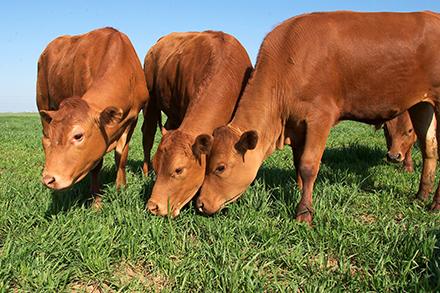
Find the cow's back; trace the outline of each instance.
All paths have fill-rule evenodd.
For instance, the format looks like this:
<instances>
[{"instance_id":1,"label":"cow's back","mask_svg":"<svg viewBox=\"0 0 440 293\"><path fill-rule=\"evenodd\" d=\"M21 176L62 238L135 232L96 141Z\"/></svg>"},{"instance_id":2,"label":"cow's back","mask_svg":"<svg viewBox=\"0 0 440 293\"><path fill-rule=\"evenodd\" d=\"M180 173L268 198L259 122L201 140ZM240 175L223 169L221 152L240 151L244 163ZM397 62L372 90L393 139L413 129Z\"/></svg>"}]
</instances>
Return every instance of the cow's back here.
<instances>
[{"instance_id":1,"label":"cow's back","mask_svg":"<svg viewBox=\"0 0 440 293\"><path fill-rule=\"evenodd\" d=\"M106 99L112 98L115 105L125 109L124 104L129 100L131 105L139 108L147 101L148 95L145 86L145 80L139 60L130 41L124 34L112 28L105 28L92 31L83 35L58 37L49 44L41 55L38 64L37 106L47 109L56 109L62 100L73 96L82 97L89 91L96 103L100 104L99 98ZM101 101L106 104L108 101ZM108 97L107 93L113 97Z\"/></svg>"},{"instance_id":2,"label":"cow's back","mask_svg":"<svg viewBox=\"0 0 440 293\"><path fill-rule=\"evenodd\" d=\"M440 19L437 14L430 12L406 13L357 13L341 11L332 13L315 13L298 16L285 21L271 32L265 39L258 56L256 71L265 70L268 74L258 76L267 80L267 76L272 75L271 86L281 86L287 92L303 101L328 106L330 111L338 111L339 119L352 119L366 122L381 121L385 116L396 115L404 108L410 107L411 97L427 94L427 88L432 84L440 84L440 61L438 57L440 50ZM403 96L409 98L400 100L401 106L395 107L396 98ZM369 108L369 105L383 105L379 112L376 107ZM288 103L282 107L297 107ZM298 99L292 99L291 103L298 104Z\"/></svg>"},{"instance_id":3,"label":"cow's back","mask_svg":"<svg viewBox=\"0 0 440 293\"><path fill-rule=\"evenodd\" d=\"M217 97L222 102L216 101L216 93L211 91L210 104L224 103L229 104L228 108L233 108L239 95L245 71L251 67L249 58L245 50L235 38L222 32L208 31L203 32L173 33L163 37L150 49L145 58L144 68L148 87L151 96L157 99L160 108L169 116L173 116L182 121L188 109L203 102L203 96L209 87L217 83L221 88L221 78L229 87L231 83L227 76L220 77L227 71L240 75L235 77L234 82L240 84L237 94L224 94Z\"/></svg>"}]
</instances>

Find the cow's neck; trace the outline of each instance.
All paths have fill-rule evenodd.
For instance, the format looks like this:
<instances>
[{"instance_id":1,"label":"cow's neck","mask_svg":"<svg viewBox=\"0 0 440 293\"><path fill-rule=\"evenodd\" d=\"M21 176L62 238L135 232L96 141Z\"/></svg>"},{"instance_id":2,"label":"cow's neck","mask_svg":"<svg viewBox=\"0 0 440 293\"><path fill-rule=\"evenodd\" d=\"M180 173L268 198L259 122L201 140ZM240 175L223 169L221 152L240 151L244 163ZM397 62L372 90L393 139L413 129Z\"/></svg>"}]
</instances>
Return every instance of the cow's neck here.
<instances>
[{"instance_id":1,"label":"cow's neck","mask_svg":"<svg viewBox=\"0 0 440 293\"><path fill-rule=\"evenodd\" d=\"M229 125L230 128L241 134L246 131L256 130L259 137L255 151L260 153L261 162L277 149L284 145L284 132L285 120L281 111L282 108L280 104L281 100L277 89L275 85L265 84L264 81L253 80L248 85L238 107L233 119Z\"/></svg>"},{"instance_id":2,"label":"cow's neck","mask_svg":"<svg viewBox=\"0 0 440 293\"><path fill-rule=\"evenodd\" d=\"M206 94L202 94L189 105L179 129L180 130L195 137L201 134L212 134L215 128L225 125L230 121L235 104L236 98L231 98L231 95L238 95L238 92L236 93L228 91L220 91L214 92L208 89L204 90Z\"/></svg>"},{"instance_id":3,"label":"cow's neck","mask_svg":"<svg viewBox=\"0 0 440 293\"><path fill-rule=\"evenodd\" d=\"M201 111L198 115L194 115L194 117L187 117L190 119L183 119L182 123L178 129L183 132L195 137L201 134L212 134L213 130L218 127L227 123L228 122L223 120L219 121L218 117L215 117L216 114L205 110L206 111Z\"/></svg>"}]
</instances>

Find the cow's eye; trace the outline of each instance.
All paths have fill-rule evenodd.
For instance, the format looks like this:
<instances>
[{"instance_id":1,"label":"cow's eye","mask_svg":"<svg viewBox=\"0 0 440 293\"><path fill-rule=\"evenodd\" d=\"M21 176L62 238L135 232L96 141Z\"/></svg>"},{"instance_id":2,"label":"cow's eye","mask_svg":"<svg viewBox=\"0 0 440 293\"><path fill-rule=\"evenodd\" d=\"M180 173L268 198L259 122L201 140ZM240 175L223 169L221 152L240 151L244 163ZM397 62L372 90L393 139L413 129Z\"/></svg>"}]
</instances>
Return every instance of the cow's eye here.
<instances>
[{"instance_id":1,"label":"cow's eye","mask_svg":"<svg viewBox=\"0 0 440 293\"><path fill-rule=\"evenodd\" d=\"M84 136L84 134L82 133L76 133L73 137L73 139L77 142L81 142L83 140Z\"/></svg>"},{"instance_id":2,"label":"cow's eye","mask_svg":"<svg viewBox=\"0 0 440 293\"><path fill-rule=\"evenodd\" d=\"M224 164L220 164L222 165L217 166L215 170L216 175L217 174L221 174L223 173L225 169L225 165Z\"/></svg>"},{"instance_id":3,"label":"cow's eye","mask_svg":"<svg viewBox=\"0 0 440 293\"><path fill-rule=\"evenodd\" d=\"M179 167L181 168L176 168L175 170L175 174L178 175L182 174L184 169L183 167Z\"/></svg>"},{"instance_id":4,"label":"cow's eye","mask_svg":"<svg viewBox=\"0 0 440 293\"><path fill-rule=\"evenodd\" d=\"M409 129L408 133L412 133L413 131L413 129Z\"/></svg>"}]
</instances>

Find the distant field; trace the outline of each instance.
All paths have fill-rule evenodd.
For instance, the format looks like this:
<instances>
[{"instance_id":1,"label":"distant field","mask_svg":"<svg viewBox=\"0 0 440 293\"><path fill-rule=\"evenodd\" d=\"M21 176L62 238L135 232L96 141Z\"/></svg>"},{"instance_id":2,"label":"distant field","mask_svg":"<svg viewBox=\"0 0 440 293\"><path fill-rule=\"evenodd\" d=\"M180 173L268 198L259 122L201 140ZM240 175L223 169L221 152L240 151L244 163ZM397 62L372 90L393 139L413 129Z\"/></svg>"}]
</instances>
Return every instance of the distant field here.
<instances>
[{"instance_id":1,"label":"distant field","mask_svg":"<svg viewBox=\"0 0 440 293\"><path fill-rule=\"evenodd\" d=\"M0 291L34 292L51 291L106 292L110 291L249 292L263 291L316 292L340 291L363 292L440 291L440 215L428 213L423 205L413 200L419 182L421 159L418 149L414 150L415 170L413 174L404 173L400 167L383 161L386 149L382 131L375 132L370 126L345 121L333 129L323 159L314 194L315 209L314 228L295 222L295 206L299 199L299 192L295 184L291 151L288 147L269 158L260 170L256 180L242 198L217 215L208 217L197 214L192 204L175 220L156 217L143 210L152 186L152 178L143 178L141 170L142 158L140 129L139 124L131 144L128 167L128 187L118 193L115 189L113 153L106 157L103 178L105 185L103 210L97 213L86 206L88 178L68 192L54 193L40 184L40 174L43 164L43 154L40 144L41 129L38 114L9 115L0 114Z\"/></svg>"}]
</instances>

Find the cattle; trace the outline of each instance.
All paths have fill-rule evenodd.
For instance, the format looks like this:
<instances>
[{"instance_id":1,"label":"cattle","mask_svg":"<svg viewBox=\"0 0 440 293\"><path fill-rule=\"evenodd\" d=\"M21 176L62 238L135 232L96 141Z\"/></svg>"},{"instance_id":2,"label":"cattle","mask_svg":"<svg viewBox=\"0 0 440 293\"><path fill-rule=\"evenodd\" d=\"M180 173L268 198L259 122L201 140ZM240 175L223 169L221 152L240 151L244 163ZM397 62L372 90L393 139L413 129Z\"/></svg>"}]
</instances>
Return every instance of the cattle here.
<instances>
[{"instance_id":1,"label":"cattle","mask_svg":"<svg viewBox=\"0 0 440 293\"><path fill-rule=\"evenodd\" d=\"M413 172L413 164L411 151L413 146L417 140L417 137L414 130L409 113L406 110L405 112L393 119L388 121L383 124L383 128L387 146L388 151L387 154L387 159L392 162L397 163L403 163L404 170L408 172Z\"/></svg>"},{"instance_id":2,"label":"cattle","mask_svg":"<svg viewBox=\"0 0 440 293\"><path fill-rule=\"evenodd\" d=\"M332 126L342 120L352 120L372 124L383 123L408 110L417 136L420 140L423 160L423 168L417 198L427 200L433 186L437 157L437 143L439 132L436 133L434 115L438 120L440 113L440 15L430 12L402 13L361 13L342 11L338 12L304 14L290 19L280 24L265 37L259 52L256 65L231 122L215 130L209 144L211 148L206 174L196 206L201 211L207 214L215 213L226 204L237 199L254 179L263 161L278 148L287 143L293 144L294 161L301 194L301 198L296 208L296 219L310 224L313 220L312 191L328 135ZM436 190L431 210L440 210L440 190Z\"/></svg>"},{"instance_id":3,"label":"cattle","mask_svg":"<svg viewBox=\"0 0 440 293\"><path fill-rule=\"evenodd\" d=\"M206 164L206 155L209 151L206 145L214 129L229 122L239 97L251 71L252 67L248 54L238 40L226 33L215 31L172 33L163 37L150 49L145 58L144 71L151 98L143 125L144 161L144 171L147 175L151 148L152 147L157 124L160 120L161 110L167 115L167 121L162 131L162 138L152 162L156 177L151 196L147 203L147 208L154 214L163 216L168 215L175 217L180 213L180 209L196 194L204 179Z\"/></svg>"},{"instance_id":4,"label":"cattle","mask_svg":"<svg viewBox=\"0 0 440 293\"><path fill-rule=\"evenodd\" d=\"M61 36L52 41L41 54L38 63L37 92L36 97L43 128L42 142L45 155L45 162L42 178L44 185L54 190L64 190L83 179L90 171L91 175L91 191L94 196L94 207L99 207L101 203L99 177L98 177L103 161L103 156L114 149L117 172L116 183L117 188L126 184L125 166L128 154L128 144L136 124L139 111L144 107L149 97L140 61L131 43L126 35L112 28L102 28L78 36Z\"/></svg>"}]
</instances>

